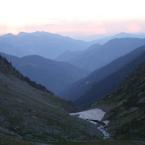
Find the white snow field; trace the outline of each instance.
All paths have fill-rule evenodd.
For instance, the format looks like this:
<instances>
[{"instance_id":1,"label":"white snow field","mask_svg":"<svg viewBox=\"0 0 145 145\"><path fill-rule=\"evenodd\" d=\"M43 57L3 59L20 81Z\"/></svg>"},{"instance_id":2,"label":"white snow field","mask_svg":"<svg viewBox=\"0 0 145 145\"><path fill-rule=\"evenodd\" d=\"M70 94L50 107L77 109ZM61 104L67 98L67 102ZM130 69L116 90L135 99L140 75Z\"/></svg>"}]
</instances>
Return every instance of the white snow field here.
<instances>
[{"instance_id":1,"label":"white snow field","mask_svg":"<svg viewBox=\"0 0 145 145\"><path fill-rule=\"evenodd\" d=\"M106 113L102 110L97 108L93 109L92 109L80 112L74 113L70 113L70 115L77 116L82 119L88 120L86 119L95 120L101 121L103 118L105 114Z\"/></svg>"},{"instance_id":2,"label":"white snow field","mask_svg":"<svg viewBox=\"0 0 145 145\"><path fill-rule=\"evenodd\" d=\"M74 113L70 113L70 115L79 117L80 118L86 120L90 120L89 122L94 123L92 124L98 124L92 121L91 120L96 120L104 122L107 126L109 122L110 121L105 120L107 121L102 121L103 117L104 117L105 113L103 110L96 108L94 109L87 110L80 112ZM108 139L110 137L109 133L108 133L103 125L99 125L98 123L99 126L96 128L101 131L104 137L104 139Z\"/></svg>"}]
</instances>

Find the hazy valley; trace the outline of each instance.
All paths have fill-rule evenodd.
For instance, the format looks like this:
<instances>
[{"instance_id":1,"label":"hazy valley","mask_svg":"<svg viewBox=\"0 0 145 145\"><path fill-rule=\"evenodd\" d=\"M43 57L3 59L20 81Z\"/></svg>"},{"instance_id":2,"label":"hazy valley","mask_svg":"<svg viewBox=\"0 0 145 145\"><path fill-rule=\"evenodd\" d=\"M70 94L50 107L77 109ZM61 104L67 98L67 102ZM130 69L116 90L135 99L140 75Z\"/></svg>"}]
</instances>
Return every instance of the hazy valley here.
<instances>
[{"instance_id":1,"label":"hazy valley","mask_svg":"<svg viewBox=\"0 0 145 145\"><path fill-rule=\"evenodd\" d=\"M145 66L145 40L144 35L136 35L124 33L108 37L101 38L101 40L87 41L75 40L71 38L45 32L36 32L34 33L21 33L17 35L7 34L0 37L0 144L29 145L44 145L108 145L144 145L145 141Z\"/></svg>"}]
</instances>

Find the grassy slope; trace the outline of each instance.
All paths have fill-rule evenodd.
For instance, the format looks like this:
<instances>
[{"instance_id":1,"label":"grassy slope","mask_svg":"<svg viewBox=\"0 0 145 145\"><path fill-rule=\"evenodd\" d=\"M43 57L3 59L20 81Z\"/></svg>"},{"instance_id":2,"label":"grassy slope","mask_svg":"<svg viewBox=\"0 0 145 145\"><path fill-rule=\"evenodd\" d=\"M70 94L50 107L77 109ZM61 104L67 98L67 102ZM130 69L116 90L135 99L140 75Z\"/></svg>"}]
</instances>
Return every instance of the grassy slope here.
<instances>
[{"instance_id":1,"label":"grassy slope","mask_svg":"<svg viewBox=\"0 0 145 145\"><path fill-rule=\"evenodd\" d=\"M74 141L70 142L69 140L69 142L62 140L58 141L60 142L50 142L47 144L45 144L46 145L144 145L143 142L132 141L124 140L125 141L117 140L105 140L89 141ZM3 145L44 145L44 143L39 143L24 141L14 138L10 137L1 136L0 139L0 144Z\"/></svg>"},{"instance_id":2,"label":"grassy slope","mask_svg":"<svg viewBox=\"0 0 145 145\"><path fill-rule=\"evenodd\" d=\"M0 145L35 145L35 144L30 142L24 141L10 137L0 136Z\"/></svg>"},{"instance_id":3,"label":"grassy slope","mask_svg":"<svg viewBox=\"0 0 145 145\"><path fill-rule=\"evenodd\" d=\"M14 70L9 65L5 65L5 70L2 61L0 61L0 145L34 145L35 143L28 142L22 140L28 140L36 142L46 142L52 145L117 145L115 144L122 145L141 145L140 143L138 144L128 141L99 140L95 141L75 141L71 142L65 140L93 140L95 131L96 129L92 126L84 121L69 117L67 112L64 110L68 108L67 102L61 100L54 96L43 88L39 89L32 83L34 85L31 85L27 82ZM37 144L38 145L45 145L43 144Z\"/></svg>"},{"instance_id":4,"label":"grassy slope","mask_svg":"<svg viewBox=\"0 0 145 145\"><path fill-rule=\"evenodd\" d=\"M31 83L26 82L26 80L7 62L0 57L0 136L3 135L8 136L6 135L14 136L17 138L34 141L41 142L47 142L51 140L60 140L61 138L76 139L91 139L96 137L96 130L94 126L86 122L70 116L68 114L65 110L70 109L68 103L56 97L51 93L43 89L38 89L34 84L30 85Z\"/></svg>"},{"instance_id":5,"label":"grassy slope","mask_svg":"<svg viewBox=\"0 0 145 145\"><path fill-rule=\"evenodd\" d=\"M120 140L98 140L96 141L91 141L77 142L71 142L59 143L56 145L143 145L143 143L142 142L138 142L125 140L124 141Z\"/></svg>"},{"instance_id":6,"label":"grassy slope","mask_svg":"<svg viewBox=\"0 0 145 145\"><path fill-rule=\"evenodd\" d=\"M104 99L100 101L93 105L100 107L104 109L108 112L105 118L111 121L108 128L112 134L112 136L116 138L144 140L145 136L145 64L144 64L138 68L136 72L129 77L122 85L119 90L108 96Z\"/></svg>"}]
</instances>

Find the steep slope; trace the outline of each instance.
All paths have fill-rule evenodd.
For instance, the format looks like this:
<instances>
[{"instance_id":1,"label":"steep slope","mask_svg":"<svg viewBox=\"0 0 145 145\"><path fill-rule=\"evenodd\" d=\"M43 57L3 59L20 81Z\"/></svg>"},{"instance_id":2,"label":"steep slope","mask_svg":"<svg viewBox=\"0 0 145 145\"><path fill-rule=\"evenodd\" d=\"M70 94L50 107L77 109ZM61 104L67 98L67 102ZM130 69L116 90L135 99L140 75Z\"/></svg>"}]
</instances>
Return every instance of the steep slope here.
<instances>
[{"instance_id":1,"label":"steep slope","mask_svg":"<svg viewBox=\"0 0 145 145\"><path fill-rule=\"evenodd\" d=\"M96 99L104 96L110 92L118 86L125 77L129 75L139 64L145 61L144 52L145 54L145 46L138 48L132 52L116 60L102 68L94 72L87 77L75 83L69 88L66 91L62 92L62 95L67 97L67 98L72 100L76 102L77 104L82 105L87 105L91 102L92 102Z\"/></svg>"},{"instance_id":2,"label":"steep slope","mask_svg":"<svg viewBox=\"0 0 145 145\"><path fill-rule=\"evenodd\" d=\"M20 33L17 35L8 34L1 36L0 37L0 51L6 53L13 55L19 56L32 55L38 55L43 56L47 58L54 58L66 51L68 50L70 51L79 50L83 50L87 48L90 44L89 42L82 41L73 39L68 37L61 36L61 35L44 32L25 33L23 32L24 33Z\"/></svg>"},{"instance_id":3,"label":"steep slope","mask_svg":"<svg viewBox=\"0 0 145 145\"><path fill-rule=\"evenodd\" d=\"M21 72L33 80L44 85L45 86L54 93L59 94L59 92L67 87L71 84L80 79L88 74L85 70L80 69L70 64L63 62L54 61L49 59L46 59L42 57L36 55L26 56L21 58L8 55L4 54L1 54L4 56Z\"/></svg>"},{"instance_id":4,"label":"steep slope","mask_svg":"<svg viewBox=\"0 0 145 145\"><path fill-rule=\"evenodd\" d=\"M66 110L69 110L71 105L69 103L58 98L44 88L43 87L39 88L40 86L30 80L22 75L12 67L10 63L4 59L5 58L0 57L0 135L11 136L16 137L22 139L40 142L46 142L52 140L58 140L62 138L75 139L86 139L95 137L97 132L93 125L81 120L69 116Z\"/></svg>"},{"instance_id":5,"label":"steep slope","mask_svg":"<svg viewBox=\"0 0 145 145\"><path fill-rule=\"evenodd\" d=\"M145 39L133 38L118 38L114 39L113 39L106 43L102 45L97 44L93 45L86 50L82 52L82 53L75 57L70 57L70 59L68 62L86 70L87 70L91 72L96 71L94 70L99 69L104 66L110 63L114 60L136 49L136 48L141 46L145 44ZM72 55L74 55L73 53Z\"/></svg>"},{"instance_id":6,"label":"steep slope","mask_svg":"<svg viewBox=\"0 0 145 145\"><path fill-rule=\"evenodd\" d=\"M133 74L128 77L120 87L119 89L110 95L109 95L102 100L97 102L94 106L98 106L103 108L107 110L108 112L106 115L105 119L109 120L110 122L108 126L108 129L114 138L130 139L143 140L144 142L145 136L145 63L133 72Z\"/></svg>"},{"instance_id":7,"label":"steep slope","mask_svg":"<svg viewBox=\"0 0 145 145\"><path fill-rule=\"evenodd\" d=\"M97 99L99 99L110 93L114 90L118 88L118 87L126 77L138 67L141 63L145 62L145 48L144 46L144 51L141 53L137 55L137 51L134 51L134 55L136 53L136 57L132 57L133 55L129 56L128 54L127 56L122 58L123 61L126 61L126 57L128 61L127 60L126 64L118 64L118 61L113 63L114 66L115 68L116 66L115 72L111 73L112 74L99 81L93 84L90 89L86 91L84 95L83 95L78 99L75 102L80 105L85 106L91 103ZM114 65L114 64L116 63L116 65ZM117 67L119 66L120 68ZM105 73L105 70L104 71Z\"/></svg>"}]
</instances>

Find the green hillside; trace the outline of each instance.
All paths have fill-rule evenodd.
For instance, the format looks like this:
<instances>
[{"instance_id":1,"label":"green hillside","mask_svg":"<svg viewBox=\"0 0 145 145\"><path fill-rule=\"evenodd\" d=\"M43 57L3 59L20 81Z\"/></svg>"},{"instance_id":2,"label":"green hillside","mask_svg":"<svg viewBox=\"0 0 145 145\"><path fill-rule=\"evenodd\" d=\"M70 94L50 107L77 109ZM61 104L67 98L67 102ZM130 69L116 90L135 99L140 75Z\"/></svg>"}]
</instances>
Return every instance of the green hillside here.
<instances>
[{"instance_id":1,"label":"green hillside","mask_svg":"<svg viewBox=\"0 0 145 145\"><path fill-rule=\"evenodd\" d=\"M85 121L83 121L74 117L69 117L67 110L72 110L71 104L56 97L52 93L48 91L42 86L35 83L30 80L22 75L11 66L4 58L0 57L0 135L7 136L12 136L19 139L32 141L36 142L40 142L57 141L63 139L68 139L83 140L92 139L96 138L97 134L96 128L91 124Z\"/></svg>"},{"instance_id":2,"label":"green hillside","mask_svg":"<svg viewBox=\"0 0 145 145\"><path fill-rule=\"evenodd\" d=\"M112 137L122 139L127 139L144 140L145 138L145 64L143 64L121 85L120 89L113 93L113 94L108 96L104 99L100 101L95 103L93 106L97 106L102 108L107 111L107 113L104 119L110 121L108 128L108 129L112 135Z\"/></svg>"}]
</instances>

